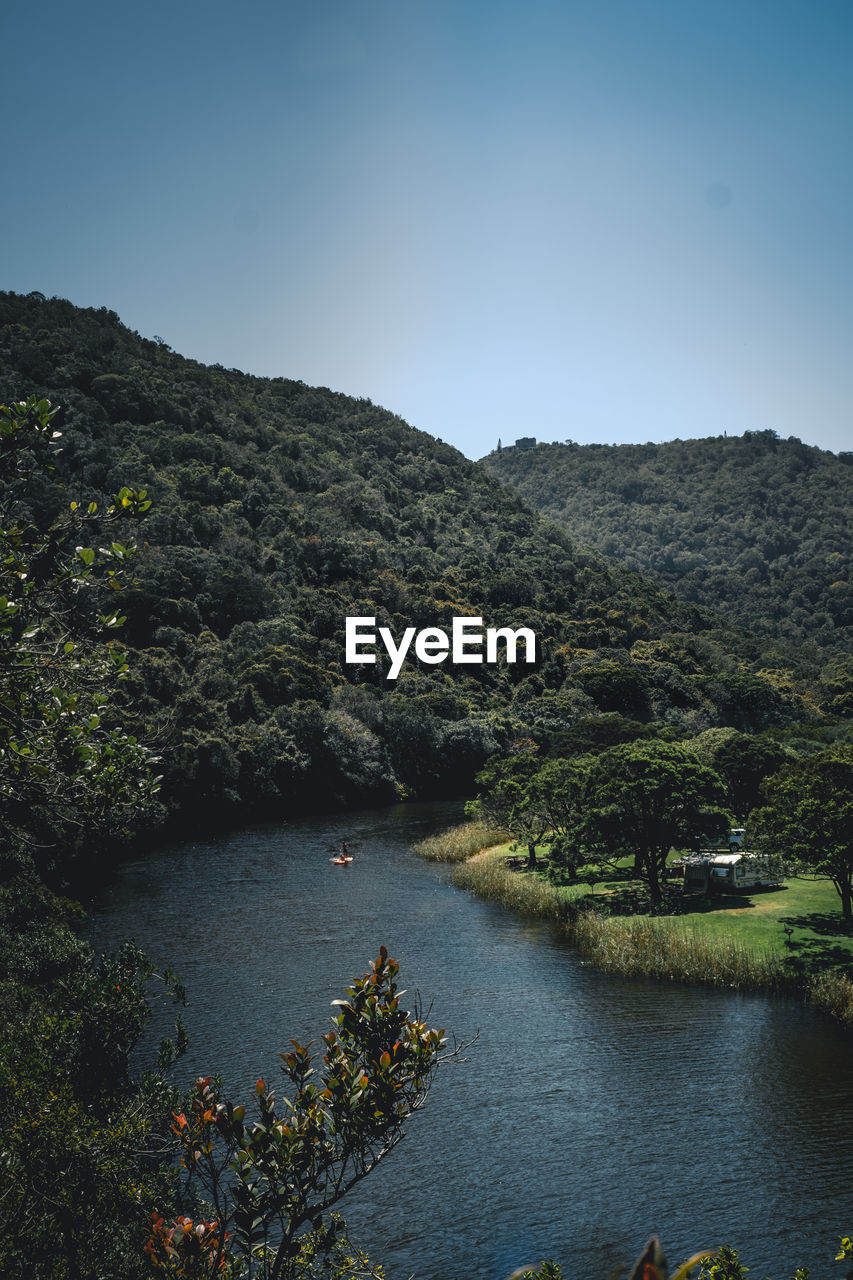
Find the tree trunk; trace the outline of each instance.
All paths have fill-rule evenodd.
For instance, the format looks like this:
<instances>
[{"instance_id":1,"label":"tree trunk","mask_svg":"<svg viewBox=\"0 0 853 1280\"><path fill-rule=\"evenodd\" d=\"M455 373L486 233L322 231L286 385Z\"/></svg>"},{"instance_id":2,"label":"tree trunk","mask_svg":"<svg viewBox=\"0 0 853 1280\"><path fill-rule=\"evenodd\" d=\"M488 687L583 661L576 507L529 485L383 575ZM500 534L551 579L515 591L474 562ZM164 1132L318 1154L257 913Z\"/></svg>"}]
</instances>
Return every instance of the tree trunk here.
<instances>
[{"instance_id":1,"label":"tree trunk","mask_svg":"<svg viewBox=\"0 0 853 1280\"><path fill-rule=\"evenodd\" d=\"M531 840L528 844L528 869L535 869L537 866L536 851L536 844L535 840Z\"/></svg>"},{"instance_id":2,"label":"tree trunk","mask_svg":"<svg viewBox=\"0 0 853 1280\"><path fill-rule=\"evenodd\" d=\"M646 878L649 888L652 908L659 906L663 900L663 896L660 882L658 864L657 859L653 853L649 852L645 858L645 870Z\"/></svg>"}]
</instances>

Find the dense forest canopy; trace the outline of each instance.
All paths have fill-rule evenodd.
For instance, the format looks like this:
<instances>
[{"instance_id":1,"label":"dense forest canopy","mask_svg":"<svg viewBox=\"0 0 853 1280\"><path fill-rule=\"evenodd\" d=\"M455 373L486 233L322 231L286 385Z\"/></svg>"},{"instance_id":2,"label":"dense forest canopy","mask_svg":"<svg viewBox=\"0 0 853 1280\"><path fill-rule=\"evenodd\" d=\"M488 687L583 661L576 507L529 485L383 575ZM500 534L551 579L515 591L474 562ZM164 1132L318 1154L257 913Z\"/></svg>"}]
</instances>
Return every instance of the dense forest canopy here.
<instances>
[{"instance_id":1,"label":"dense forest canopy","mask_svg":"<svg viewBox=\"0 0 853 1280\"><path fill-rule=\"evenodd\" d=\"M845 667L825 668L823 655L758 640L704 608L680 601L545 522L483 467L370 402L284 378L268 379L197 363L128 330L111 310L78 309L65 300L0 293L0 402L38 393L62 408L56 420L63 435L55 471L21 498L30 519L43 527L72 497L103 502L123 484L147 492L153 506L135 537L140 547L120 603L127 620L120 637L131 658L123 695L136 733L162 756L164 810L212 821L469 790L486 757L526 738L546 749L562 734L604 716L656 726L677 738L725 724L748 733L815 719L849 700L850 677ZM485 626L530 627L540 641L536 664L457 666L406 662L397 681L386 680L389 663L381 650L373 667L344 663L345 617L371 616L398 635L408 626L448 628L453 616L483 616Z\"/></svg>"},{"instance_id":2,"label":"dense forest canopy","mask_svg":"<svg viewBox=\"0 0 853 1280\"><path fill-rule=\"evenodd\" d=\"M836 455L764 429L742 435L638 445L541 444L532 449L500 448L483 460L490 472L514 487L533 507L580 540L639 572L651 575L683 599L705 605L760 634L798 644L809 641L846 653L853 651L853 585L850 580L851 513L853 509L853 453Z\"/></svg>"}]
</instances>

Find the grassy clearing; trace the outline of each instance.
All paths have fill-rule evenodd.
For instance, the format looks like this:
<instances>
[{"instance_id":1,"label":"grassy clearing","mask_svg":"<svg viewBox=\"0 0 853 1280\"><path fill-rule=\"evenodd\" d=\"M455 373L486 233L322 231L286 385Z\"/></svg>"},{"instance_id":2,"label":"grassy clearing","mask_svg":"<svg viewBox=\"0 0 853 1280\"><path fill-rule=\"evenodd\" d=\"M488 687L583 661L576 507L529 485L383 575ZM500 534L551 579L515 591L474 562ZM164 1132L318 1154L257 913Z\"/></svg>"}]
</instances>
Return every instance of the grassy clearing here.
<instances>
[{"instance_id":1,"label":"grassy clearing","mask_svg":"<svg viewBox=\"0 0 853 1280\"><path fill-rule=\"evenodd\" d=\"M606 972L738 989L784 993L798 997L853 1028L853 979L848 975L853 954L853 938L844 931L837 895L830 884L792 879L779 888L705 899L674 894L668 901L669 915L653 917L643 913L642 890L624 868L607 881L554 886L541 871L520 870L507 865L507 844L480 857L461 861L451 876L454 884L520 913L556 921L585 958Z\"/></svg>"},{"instance_id":2,"label":"grassy clearing","mask_svg":"<svg viewBox=\"0 0 853 1280\"><path fill-rule=\"evenodd\" d=\"M458 825L414 845L414 851L421 857L427 860L451 863L462 862L486 849L503 843L510 839L510 833L490 827L483 822L473 821Z\"/></svg>"},{"instance_id":3,"label":"grassy clearing","mask_svg":"<svg viewBox=\"0 0 853 1280\"><path fill-rule=\"evenodd\" d=\"M781 958L786 957L810 972L853 962L853 937L844 932L839 896L829 882L791 878L778 888L752 891L693 903L687 897L685 905L694 907L680 917L710 941L735 936L746 946L761 947Z\"/></svg>"}]
</instances>

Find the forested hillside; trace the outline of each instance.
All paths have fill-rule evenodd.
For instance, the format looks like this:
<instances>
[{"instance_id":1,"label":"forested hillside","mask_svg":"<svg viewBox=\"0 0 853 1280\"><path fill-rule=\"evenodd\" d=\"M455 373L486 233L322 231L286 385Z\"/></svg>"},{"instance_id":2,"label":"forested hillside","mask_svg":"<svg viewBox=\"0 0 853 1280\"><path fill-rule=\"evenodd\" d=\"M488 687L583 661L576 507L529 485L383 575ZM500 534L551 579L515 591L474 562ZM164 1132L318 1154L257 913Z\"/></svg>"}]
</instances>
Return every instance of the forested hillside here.
<instances>
[{"instance_id":1,"label":"forested hillside","mask_svg":"<svg viewBox=\"0 0 853 1280\"><path fill-rule=\"evenodd\" d=\"M619 568L542 519L485 468L371 403L284 378L268 379L196 363L126 329L112 311L79 309L64 300L2 293L0 300L0 403L38 393L60 406L57 469L23 493L24 515L43 528L71 499L103 503L123 485L146 491L152 507L134 535L140 546L119 601L127 620L116 641L130 650L123 697L135 734L160 754L165 812L211 822L467 790L487 756L527 737L546 746L566 730L614 724L622 717L681 736L727 724L747 733L815 718L850 701L843 668L821 672L822 658L759 642L695 605L678 602L647 580ZM344 619L371 615L399 636L405 627L449 626L453 615L482 615L486 626L530 626L541 642L536 665L426 666L409 658L394 682L382 651L375 666L344 664ZM697 521L684 500L678 536L689 549ZM811 450L777 447L812 475ZM741 563L737 574L762 581L760 565ZM770 441L742 446L770 458ZM667 486L651 472L636 483ZM765 484L764 502L779 500ZM817 507L808 518L824 528Z\"/></svg>"},{"instance_id":2,"label":"forested hillside","mask_svg":"<svg viewBox=\"0 0 853 1280\"><path fill-rule=\"evenodd\" d=\"M760 639L587 549L536 514L483 467L364 399L196 363L129 331L110 310L81 310L62 300L0 294L0 919L0 1258L9 1277L147 1276L202 1266L210 1273L256 1253L259 1223L300 1251L299 1274L312 1274L311 1251L335 1246L316 1212L336 1202L316 1196L316 1179L340 1178L340 1150L363 1170L417 1102L442 1037L417 1021L418 1049L402 1024L385 950L359 989L371 994L363 1015L341 1016L329 1095L344 1100L328 1133L318 1126L306 1051L297 1044L284 1065L299 1097L288 1124L304 1120L315 1162L280 1124L262 1079L255 1090L261 1117L238 1175L245 1193L230 1220L187 1222L206 1211L176 1177L179 1147L193 1170L214 1139L242 1144L244 1107L218 1103L209 1077L183 1100L164 1074L187 1045L181 1022L135 1079L157 974L134 946L100 960L71 930L71 905L53 891L78 891L114 861L117 839L144 838L411 796L473 795L531 849L549 832L554 875L578 878L580 856L609 856L639 838L651 851L640 867L653 909L664 904L659 851L628 818L637 811L681 841L760 804L761 785L778 768L783 818L815 838L820 859L836 846L820 833L845 829L850 747L814 753L849 736L853 661ZM539 638L536 664L431 665L410 658L392 681L385 653L371 666L345 662L345 618L372 617L395 635L477 615L488 626L530 627ZM388 994L388 1040L377 1040L377 992ZM168 970L158 976L178 1002L184 989ZM367 1069L379 1092L362 1101ZM405 1041L411 1072L394 1057Z\"/></svg>"},{"instance_id":3,"label":"forested hillside","mask_svg":"<svg viewBox=\"0 0 853 1280\"><path fill-rule=\"evenodd\" d=\"M853 485L853 454L834 455L792 439L780 440L772 430L743 435L640 445L541 444L532 450L502 449L483 459L490 472L514 487L531 505L579 539L637 571L650 574L684 599L706 605L759 633L798 644L810 639L829 649L853 652L853 587L849 578Z\"/></svg>"}]
</instances>

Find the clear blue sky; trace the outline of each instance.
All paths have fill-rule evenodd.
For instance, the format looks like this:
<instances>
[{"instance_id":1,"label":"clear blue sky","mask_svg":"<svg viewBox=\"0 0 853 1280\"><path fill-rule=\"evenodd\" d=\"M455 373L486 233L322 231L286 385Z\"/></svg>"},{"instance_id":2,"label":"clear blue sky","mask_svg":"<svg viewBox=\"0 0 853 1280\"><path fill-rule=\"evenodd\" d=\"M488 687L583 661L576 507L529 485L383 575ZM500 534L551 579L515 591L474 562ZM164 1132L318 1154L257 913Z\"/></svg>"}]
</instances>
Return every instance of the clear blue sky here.
<instances>
[{"instance_id":1,"label":"clear blue sky","mask_svg":"<svg viewBox=\"0 0 853 1280\"><path fill-rule=\"evenodd\" d=\"M521 435L592 442L663 440L769 428L833 450L853 448L853 4L846 0L324 0L46 2L8 6L3 25L3 198L0 204L0 287L66 297L80 305L108 305L132 328L194 358L368 397L476 457Z\"/></svg>"}]
</instances>

